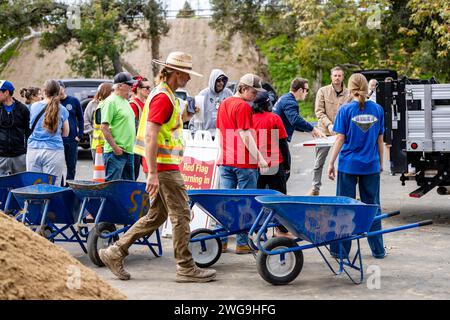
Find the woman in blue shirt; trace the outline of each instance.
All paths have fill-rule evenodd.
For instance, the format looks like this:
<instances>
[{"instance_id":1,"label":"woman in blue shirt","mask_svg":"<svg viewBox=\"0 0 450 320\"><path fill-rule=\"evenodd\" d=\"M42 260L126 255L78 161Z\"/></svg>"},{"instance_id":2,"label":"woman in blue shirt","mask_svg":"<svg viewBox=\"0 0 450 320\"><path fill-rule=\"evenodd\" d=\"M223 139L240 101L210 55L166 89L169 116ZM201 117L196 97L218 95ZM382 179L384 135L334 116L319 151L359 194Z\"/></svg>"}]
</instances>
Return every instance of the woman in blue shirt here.
<instances>
[{"instance_id":1,"label":"woman in blue shirt","mask_svg":"<svg viewBox=\"0 0 450 320\"><path fill-rule=\"evenodd\" d=\"M367 79L361 74L353 74L348 81L348 88L353 98L352 102L344 105L338 110L333 130L337 135L328 169L328 175L331 180L336 178L335 162L339 154L337 178L337 188L336 195L356 198L356 187L358 183L361 201L367 204L375 204L380 205L380 174L383 169L383 144L384 122L384 111L380 106L371 100L367 100L368 84ZM382 235L367 238L374 258L384 258L386 254L384 247ZM339 244L334 244L330 246L332 256L339 257ZM351 241L347 241L342 243L345 251L344 255L349 255L351 247ZM370 231L381 230L381 221L379 220L372 224Z\"/></svg>"},{"instance_id":2,"label":"woman in blue shirt","mask_svg":"<svg viewBox=\"0 0 450 320\"><path fill-rule=\"evenodd\" d=\"M40 172L54 175L57 177L55 185L60 185L65 162L64 148L62 137L67 137L69 133L69 125L68 121L69 113L60 103L59 92L60 94L60 86L56 80L47 80L44 85L44 91L45 99L31 105L30 110L30 129L37 120L35 127L28 140L27 159L26 158L27 167L27 171ZM41 113L45 107L45 113Z\"/></svg>"}]
</instances>

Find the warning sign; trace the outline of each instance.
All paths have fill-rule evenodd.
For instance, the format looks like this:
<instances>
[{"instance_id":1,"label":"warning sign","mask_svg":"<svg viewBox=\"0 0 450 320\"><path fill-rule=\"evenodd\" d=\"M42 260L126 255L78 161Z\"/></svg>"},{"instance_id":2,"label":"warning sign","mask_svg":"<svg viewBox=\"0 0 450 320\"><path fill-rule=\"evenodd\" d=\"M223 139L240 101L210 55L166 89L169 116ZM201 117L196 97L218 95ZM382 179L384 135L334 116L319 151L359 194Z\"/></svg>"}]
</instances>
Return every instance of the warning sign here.
<instances>
[{"instance_id":1,"label":"warning sign","mask_svg":"<svg viewBox=\"0 0 450 320\"><path fill-rule=\"evenodd\" d=\"M216 188L218 183L217 176L217 159L219 151L219 147L218 142L213 140L209 131L196 131L194 138L189 130L184 130L185 149L183 158L180 166L180 170L186 186L187 190L208 189ZM204 213L199 207L193 206L190 226L192 231L199 228L208 228L210 220L209 216ZM172 227L169 218L164 225L162 234L166 237L171 235L172 231Z\"/></svg>"},{"instance_id":2,"label":"warning sign","mask_svg":"<svg viewBox=\"0 0 450 320\"><path fill-rule=\"evenodd\" d=\"M183 178L186 186L188 190L193 189L211 189L214 181L213 176L216 163L216 160L206 161L199 161L194 158L190 157L184 157L182 164L180 167Z\"/></svg>"}]
</instances>

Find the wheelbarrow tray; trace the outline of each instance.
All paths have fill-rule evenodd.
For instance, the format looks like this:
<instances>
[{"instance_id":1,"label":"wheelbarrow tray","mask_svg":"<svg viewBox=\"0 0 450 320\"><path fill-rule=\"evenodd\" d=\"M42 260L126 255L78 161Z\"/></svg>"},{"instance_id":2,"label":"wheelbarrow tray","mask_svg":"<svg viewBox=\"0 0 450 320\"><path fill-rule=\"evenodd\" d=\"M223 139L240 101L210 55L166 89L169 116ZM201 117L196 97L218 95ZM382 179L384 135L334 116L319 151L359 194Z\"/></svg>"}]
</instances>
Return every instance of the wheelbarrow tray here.
<instances>
[{"instance_id":1,"label":"wheelbarrow tray","mask_svg":"<svg viewBox=\"0 0 450 320\"><path fill-rule=\"evenodd\" d=\"M45 184L40 184L10 190L11 191L21 208L25 208L25 201L29 201L28 205L26 218L28 222L33 225L40 225L43 213L43 203L45 206L45 201L48 201L47 217L45 223L62 224L71 225L75 223L77 214L79 209L80 203L72 190L68 188Z\"/></svg>"},{"instance_id":2,"label":"wheelbarrow tray","mask_svg":"<svg viewBox=\"0 0 450 320\"><path fill-rule=\"evenodd\" d=\"M115 180L108 182L102 183L87 181L68 181L69 185L80 201L88 200L85 204L85 208L95 219L97 217L102 201L104 202L100 217L95 222L105 222L122 225L129 225L133 224L149 211L149 196L145 189L146 184L141 182L122 180Z\"/></svg>"},{"instance_id":3,"label":"wheelbarrow tray","mask_svg":"<svg viewBox=\"0 0 450 320\"><path fill-rule=\"evenodd\" d=\"M255 197L261 196L278 195L282 197L286 196L277 191L268 189L216 189L210 190L188 190L188 194L192 205L197 204L209 215L228 231L231 233L244 230L250 230L262 208L262 204L255 200Z\"/></svg>"},{"instance_id":4,"label":"wheelbarrow tray","mask_svg":"<svg viewBox=\"0 0 450 320\"><path fill-rule=\"evenodd\" d=\"M9 192L13 189L44 183L49 184L54 184L56 177L52 175L48 174L41 173L35 172L22 172L14 174L5 176L0 176L0 210L5 210L5 207ZM7 210L17 210L21 209L14 197L11 197L8 206Z\"/></svg>"},{"instance_id":5,"label":"wheelbarrow tray","mask_svg":"<svg viewBox=\"0 0 450 320\"><path fill-rule=\"evenodd\" d=\"M378 205L370 204L366 204L354 199L348 197L302 196L264 196L256 198L256 202L260 203L267 209L273 210L275 218L292 233L297 237L315 244L341 239L368 232L379 209Z\"/></svg>"}]
</instances>

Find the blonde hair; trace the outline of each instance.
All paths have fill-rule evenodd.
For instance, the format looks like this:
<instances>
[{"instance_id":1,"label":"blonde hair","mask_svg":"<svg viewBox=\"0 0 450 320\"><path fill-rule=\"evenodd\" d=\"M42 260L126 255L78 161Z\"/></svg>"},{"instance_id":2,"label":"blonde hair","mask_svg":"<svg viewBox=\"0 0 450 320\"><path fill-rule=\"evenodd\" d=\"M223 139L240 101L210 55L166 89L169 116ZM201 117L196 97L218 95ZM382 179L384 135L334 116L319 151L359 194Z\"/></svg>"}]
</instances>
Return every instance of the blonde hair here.
<instances>
[{"instance_id":1,"label":"blonde hair","mask_svg":"<svg viewBox=\"0 0 450 320\"><path fill-rule=\"evenodd\" d=\"M159 73L158 77L155 79L156 85L157 85L162 82L167 82L168 78L176 71L173 69L171 69L167 67L164 67Z\"/></svg>"},{"instance_id":2,"label":"blonde hair","mask_svg":"<svg viewBox=\"0 0 450 320\"><path fill-rule=\"evenodd\" d=\"M368 86L368 82L364 75L363 75L359 73L356 73L351 75L348 81L348 89L350 92L351 96L357 99L358 101L360 110L364 109L365 102L367 98Z\"/></svg>"}]
</instances>

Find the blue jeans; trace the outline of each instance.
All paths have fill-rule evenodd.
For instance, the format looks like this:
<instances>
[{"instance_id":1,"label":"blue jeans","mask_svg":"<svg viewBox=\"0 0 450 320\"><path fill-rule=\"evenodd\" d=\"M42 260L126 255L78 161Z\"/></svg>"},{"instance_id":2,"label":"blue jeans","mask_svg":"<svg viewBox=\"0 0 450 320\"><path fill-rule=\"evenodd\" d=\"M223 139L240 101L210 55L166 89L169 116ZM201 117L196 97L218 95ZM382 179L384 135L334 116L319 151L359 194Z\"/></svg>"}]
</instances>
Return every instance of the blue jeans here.
<instances>
[{"instance_id":1,"label":"blue jeans","mask_svg":"<svg viewBox=\"0 0 450 320\"><path fill-rule=\"evenodd\" d=\"M78 158L78 142L74 140L72 141L64 141L63 146L64 144L64 152L66 165L67 169L66 180L73 180L75 179L76 171L76 166Z\"/></svg>"},{"instance_id":2,"label":"blue jeans","mask_svg":"<svg viewBox=\"0 0 450 320\"><path fill-rule=\"evenodd\" d=\"M219 189L257 189L257 182L258 174L257 169L244 169L227 166L219 166ZM248 234L244 233L236 234L236 246L248 245ZM223 244L228 243L228 238L226 237L221 239Z\"/></svg>"},{"instance_id":3,"label":"blue jeans","mask_svg":"<svg viewBox=\"0 0 450 320\"><path fill-rule=\"evenodd\" d=\"M358 183L361 200L363 203L380 205L380 175L379 173L367 175L356 175L338 172L337 183L337 188L336 195L356 198L356 185ZM379 236L368 237L368 242L372 252L372 255L377 258L383 258L385 254L383 239L382 235L377 235ZM351 249L351 241L342 241L344 253L344 255L349 254ZM339 256L339 245L336 243L332 243L330 248L332 255ZM382 229L381 220L377 220L371 226L370 231L377 231ZM381 209L379 209L377 215L381 215Z\"/></svg>"},{"instance_id":4,"label":"blue jeans","mask_svg":"<svg viewBox=\"0 0 450 320\"><path fill-rule=\"evenodd\" d=\"M134 154L123 153L122 155L118 156L113 153L105 153L104 156L106 181L119 180L134 180Z\"/></svg>"}]
</instances>

